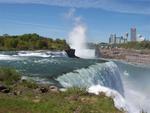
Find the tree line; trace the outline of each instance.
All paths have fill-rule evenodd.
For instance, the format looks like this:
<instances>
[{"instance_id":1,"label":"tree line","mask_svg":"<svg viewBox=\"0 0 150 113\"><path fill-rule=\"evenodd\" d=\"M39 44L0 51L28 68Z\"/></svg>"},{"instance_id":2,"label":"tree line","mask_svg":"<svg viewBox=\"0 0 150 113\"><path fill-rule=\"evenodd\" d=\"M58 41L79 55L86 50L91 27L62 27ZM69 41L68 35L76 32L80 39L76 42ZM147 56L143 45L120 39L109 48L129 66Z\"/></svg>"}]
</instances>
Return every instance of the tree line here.
<instances>
[{"instance_id":1,"label":"tree line","mask_svg":"<svg viewBox=\"0 0 150 113\"><path fill-rule=\"evenodd\" d=\"M46 38L39 35L35 33L31 34L17 35L15 35L11 36L6 34L2 36L0 36L0 50L2 51L7 50L11 51L16 50L14 51L21 50L50 50L54 51L59 50L65 50L70 48L68 44L67 45L66 40L58 39Z\"/></svg>"},{"instance_id":2,"label":"tree line","mask_svg":"<svg viewBox=\"0 0 150 113\"><path fill-rule=\"evenodd\" d=\"M122 48L131 49L135 49L139 50L144 49L150 49L150 41L144 41L140 42L130 42L123 44L119 44L118 46Z\"/></svg>"}]
</instances>

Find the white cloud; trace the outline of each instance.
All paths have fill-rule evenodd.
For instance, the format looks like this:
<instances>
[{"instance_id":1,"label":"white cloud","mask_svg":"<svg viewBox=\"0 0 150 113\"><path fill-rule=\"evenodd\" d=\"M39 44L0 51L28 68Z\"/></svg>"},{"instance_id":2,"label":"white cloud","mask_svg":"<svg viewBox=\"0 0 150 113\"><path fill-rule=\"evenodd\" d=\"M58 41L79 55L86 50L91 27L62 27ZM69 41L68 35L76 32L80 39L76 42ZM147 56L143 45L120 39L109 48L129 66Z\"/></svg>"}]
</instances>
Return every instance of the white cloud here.
<instances>
[{"instance_id":1,"label":"white cloud","mask_svg":"<svg viewBox=\"0 0 150 113\"><path fill-rule=\"evenodd\" d=\"M74 17L75 16L75 12L76 12L75 8L71 8L67 13L64 14L66 15L64 15L66 19L70 19Z\"/></svg>"},{"instance_id":2,"label":"white cloud","mask_svg":"<svg viewBox=\"0 0 150 113\"><path fill-rule=\"evenodd\" d=\"M73 23L77 24L82 23L82 17L80 16L78 16L74 13L76 13L76 9L74 8L70 8L68 12L64 14L65 19L73 21Z\"/></svg>"},{"instance_id":3,"label":"white cloud","mask_svg":"<svg viewBox=\"0 0 150 113\"><path fill-rule=\"evenodd\" d=\"M150 14L150 0L0 0L0 3L24 3L41 4L57 6L66 7L83 8L99 8L110 11L113 11L125 13L129 13L144 14Z\"/></svg>"}]
</instances>

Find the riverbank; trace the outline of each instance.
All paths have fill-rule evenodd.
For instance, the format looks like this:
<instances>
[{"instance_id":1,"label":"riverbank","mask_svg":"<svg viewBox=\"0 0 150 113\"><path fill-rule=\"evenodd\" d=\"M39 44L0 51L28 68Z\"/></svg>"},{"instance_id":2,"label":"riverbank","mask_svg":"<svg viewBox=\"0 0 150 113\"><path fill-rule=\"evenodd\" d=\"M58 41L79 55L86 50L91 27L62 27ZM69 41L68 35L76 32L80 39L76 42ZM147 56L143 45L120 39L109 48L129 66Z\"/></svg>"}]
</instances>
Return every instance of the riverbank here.
<instances>
[{"instance_id":1,"label":"riverbank","mask_svg":"<svg viewBox=\"0 0 150 113\"><path fill-rule=\"evenodd\" d=\"M129 50L131 49L127 49L117 48L118 49L114 48L112 49L100 49L101 56L102 58L111 59L121 60L132 63L137 64L150 64L150 51L148 50L135 50L133 49Z\"/></svg>"},{"instance_id":2,"label":"riverbank","mask_svg":"<svg viewBox=\"0 0 150 113\"><path fill-rule=\"evenodd\" d=\"M124 112L118 110L114 107L114 103L112 98L106 97L104 93L101 93L97 96L93 94L88 93L85 89L74 88L70 88L65 91L61 91L58 87L44 84L38 84L33 81L29 81L24 79L21 79L21 73L20 73L13 69L7 68L0 68L0 113L52 113L122 113Z\"/></svg>"}]
</instances>

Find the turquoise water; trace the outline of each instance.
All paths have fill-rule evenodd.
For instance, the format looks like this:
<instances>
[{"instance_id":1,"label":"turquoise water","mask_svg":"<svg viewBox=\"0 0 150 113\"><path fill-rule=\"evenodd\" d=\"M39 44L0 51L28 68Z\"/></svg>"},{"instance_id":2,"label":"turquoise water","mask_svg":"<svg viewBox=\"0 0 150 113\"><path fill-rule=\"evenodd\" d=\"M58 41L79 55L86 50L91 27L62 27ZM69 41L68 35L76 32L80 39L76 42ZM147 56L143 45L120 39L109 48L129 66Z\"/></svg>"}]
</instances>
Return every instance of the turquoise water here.
<instances>
[{"instance_id":1,"label":"turquoise water","mask_svg":"<svg viewBox=\"0 0 150 113\"><path fill-rule=\"evenodd\" d=\"M96 60L90 60L80 59L62 58L44 58L30 57L22 58L18 57L18 60L0 60L0 66L11 67L15 68L20 71L27 75L27 76L31 76L48 77L56 77L60 75L65 73L72 72L74 70L76 70L82 68L86 68L91 65L93 65L99 62L103 62L104 61Z\"/></svg>"},{"instance_id":2,"label":"turquoise water","mask_svg":"<svg viewBox=\"0 0 150 113\"><path fill-rule=\"evenodd\" d=\"M55 80L57 77L62 75L66 73L72 72L75 70L77 70L83 68L87 68L91 65L95 65L97 63L102 63L106 62L104 60L92 59L75 59L69 58L65 55L63 56L61 51L60 53L58 52L57 54L53 53L53 56L52 56L46 53L49 53L47 52L43 51L45 52L26 52L28 53L22 52L1 52L0 55L0 66L3 67L9 67L14 68L21 72L25 76L32 78L38 81L41 79L42 80L44 80L50 83L53 83L57 81Z\"/></svg>"},{"instance_id":3,"label":"turquoise water","mask_svg":"<svg viewBox=\"0 0 150 113\"><path fill-rule=\"evenodd\" d=\"M139 113L139 110L142 109L147 110L145 111L150 112L150 101L149 97L150 91L150 66L145 66L129 64L124 62L116 61L107 61L99 59L76 59L68 58L65 52L38 51L22 51L18 52L0 52L0 67L9 67L14 68L23 73L24 77L27 77L28 79L32 79L38 82L52 84L62 87L71 87L75 86L82 87L86 87L88 88L92 86L100 85L108 88L116 91L123 96L131 108L132 109L130 113ZM120 102L119 99L116 101Z\"/></svg>"},{"instance_id":4,"label":"turquoise water","mask_svg":"<svg viewBox=\"0 0 150 113\"><path fill-rule=\"evenodd\" d=\"M9 67L14 68L21 72L27 79L32 79L36 81L41 83L45 83L57 85L61 87L75 87L73 86L80 87L87 87L87 88L93 85L102 85L118 91L120 94L124 95L124 92L121 79L120 78L120 74L117 66L112 62L108 62L104 60L98 59L80 59L68 58L64 52L60 52L40 51L21 51L19 52L1 52L0 55L0 66L3 67Z\"/></svg>"}]
</instances>

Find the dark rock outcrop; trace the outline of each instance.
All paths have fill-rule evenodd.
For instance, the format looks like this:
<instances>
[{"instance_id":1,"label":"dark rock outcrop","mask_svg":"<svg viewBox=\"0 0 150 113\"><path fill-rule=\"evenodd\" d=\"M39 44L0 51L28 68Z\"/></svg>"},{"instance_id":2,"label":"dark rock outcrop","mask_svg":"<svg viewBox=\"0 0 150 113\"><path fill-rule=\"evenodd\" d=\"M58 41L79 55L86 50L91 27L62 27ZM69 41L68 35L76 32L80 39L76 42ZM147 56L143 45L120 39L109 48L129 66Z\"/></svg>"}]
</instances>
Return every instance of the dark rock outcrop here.
<instances>
[{"instance_id":1,"label":"dark rock outcrop","mask_svg":"<svg viewBox=\"0 0 150 113\"><path fill-rule=\"evenodd\" d=\"M48 92L48 88L46 87L41 87L40 89L41 93L47 93Z\"/></svg>"},{"instance_id":2,"label":"dark rock outcrop","mask_svg":"<svg viewBox=\"0 0 150 113\"><path fill-rule=\"evenodd\" d=\"M76 56L75 53L75 49L69 49L64 51L67 53L68 57L73 58L80 58Z\"/></svg>"},{"instance_id":3,"label":"dark rock outcrop","mask_svg":"<svg viewBox=\"0 0 150 113\"><path fill-rule=\"evenodd\" d=\"M3 85L0 84L0 91L7 89L7 87Z\"/></svg>"},{"instance_id":4,"label":"dark rock outcrop","mask_svg":"<svg viewBox=\"0 0 150 113\"><path fill-rule=\"evenodd\" d=\"M10 92L10 88L7 87L7 86L0 84L0 92L5 93L9 93Z\"/></svg>"}]
</instances>

